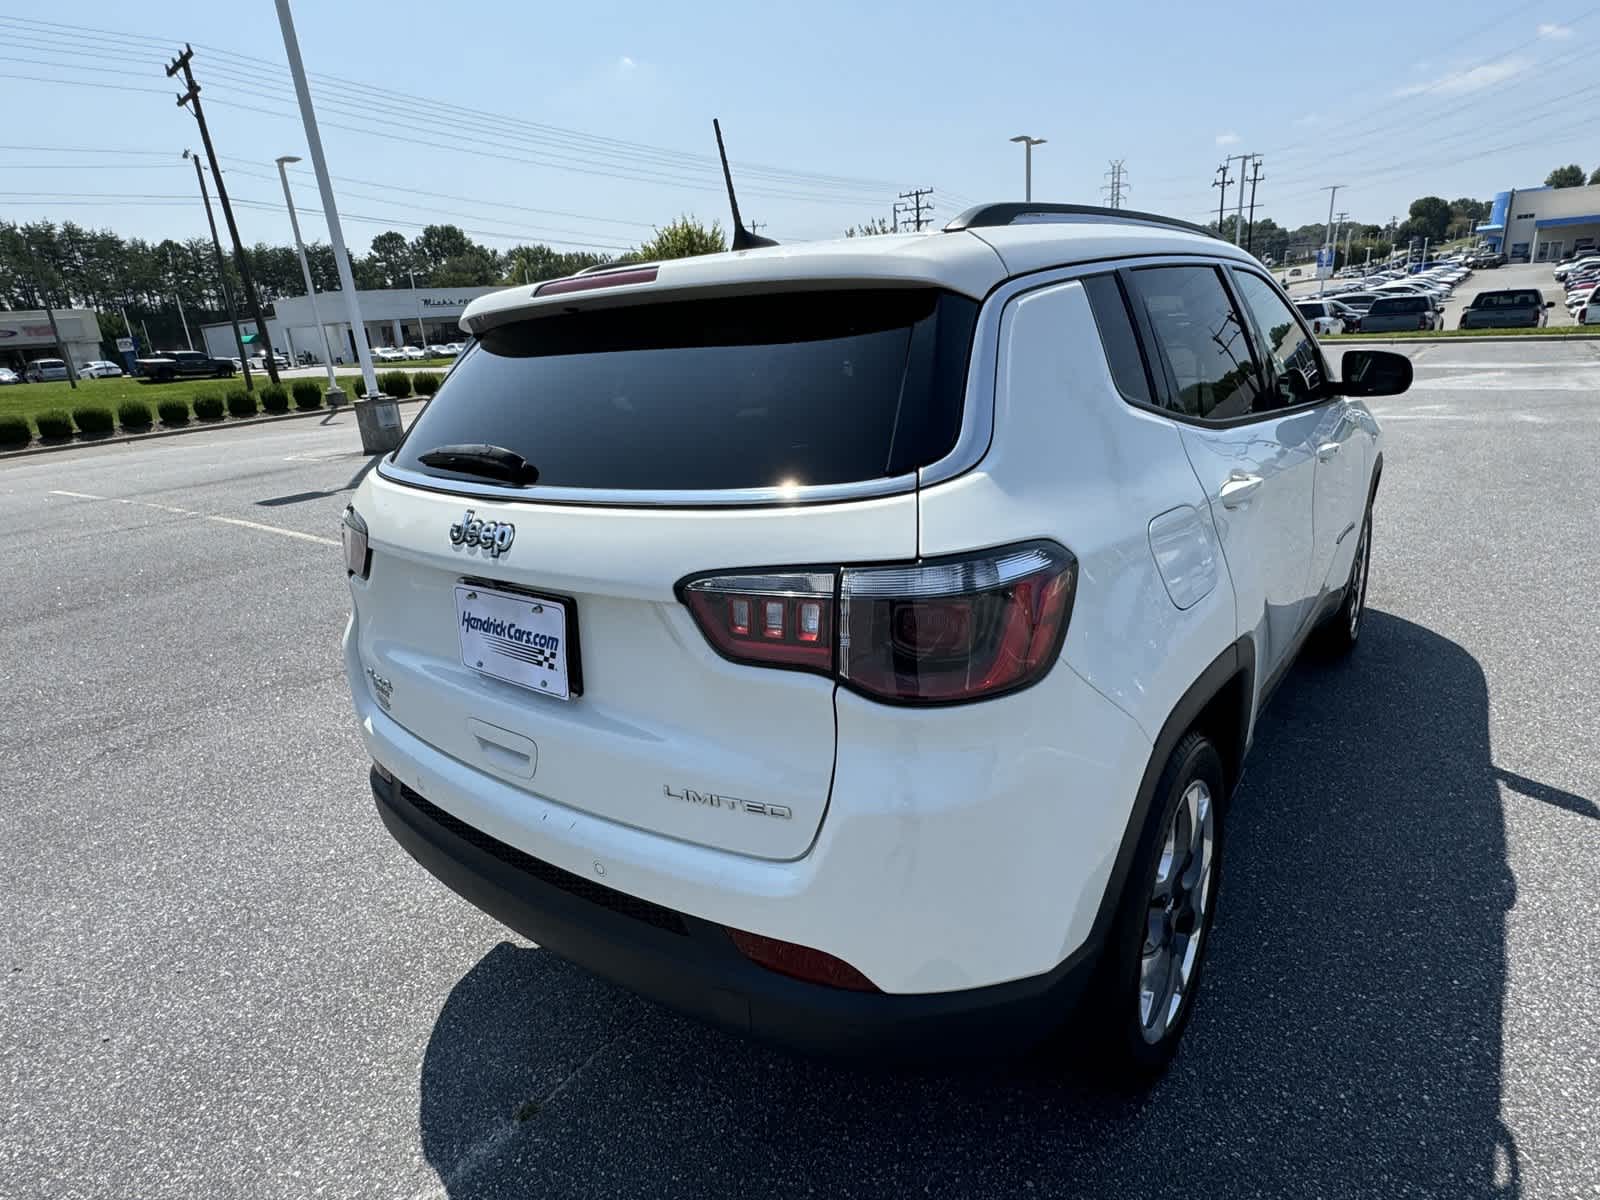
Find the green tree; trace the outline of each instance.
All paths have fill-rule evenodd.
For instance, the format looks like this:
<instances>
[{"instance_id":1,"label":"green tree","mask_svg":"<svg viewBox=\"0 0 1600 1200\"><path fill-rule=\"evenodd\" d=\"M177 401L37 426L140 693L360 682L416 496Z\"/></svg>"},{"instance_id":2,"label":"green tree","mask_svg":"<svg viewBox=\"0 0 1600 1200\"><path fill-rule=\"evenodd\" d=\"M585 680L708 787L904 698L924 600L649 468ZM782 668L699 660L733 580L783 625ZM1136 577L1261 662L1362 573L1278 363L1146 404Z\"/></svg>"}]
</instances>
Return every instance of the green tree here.
<instances>
[{"instance_id":1,"label":"green tree","mask_svg":"<svg viewBox=\"0 0 1600 1200\"><path fill-rule=\"evenodd\" d=\"M1451 218L1451 208L1448 202L1437 196L1426 196L1413 201L1409 209L1410 225L1414 236L1425 237L1435 242L1444 240Z\"/></svg>"},{"instance_id":2,"label":"green tree","mask_svg":"<svg viewBox=\"0 0 1600 1200\"><path fill-rule=\"evenodd\" d=\"M425 266L430 270L441 266L448 261L468 254L474 245L464 232L454 225L427 225L411 247L415 268L420 272Z\"/></svg>"},{"instance_id":3,"label":"green tree","mask_svg":"<svg viewBox=\"0 0 1600 1200\"><path fill-rule=\"evenodd\" d=\"M1597 167L1593 173L1588 177L1588 184L1591 186L1600 185L1600 167Z\"/></svg>"},{"instance_id":4,"label":"green tree","mask_svg":"<svg viewBox=\"0 0 1600 1200\"><path fill-rule=\"evenodd\" d=\"M518 245L503 256L504 269L500 282L507 285L530 283L567 276L585 268L602 264L609 260L600 255L589 252L559 252L544 244Z\"/></svg>"},{"instance_id":5,"label":"green tree","mask_svg":"<svg viewBox=\"0 0 1600 1200\"><path fill-rule=\"evenodd\" d=\"M655 237L644 243L626 256L629 260L647 262L722 252L728 248L720 223L715 222L708 228L686 213L664 227L657 227Z\"/></svg>"},{"instance_id":6,"label":"green tree","mask_svg":"<svg viewBox=\"0 0 1600 1200\"><path fill-rule=\"evenodd\" d=\"M498 255L485 247L469 243L467 249L462 253L449 258L428 272L425 286L445 287L487 286L496 283L501 278L502 270Z\"/></svg>"},{"instance_id":7,"label":"green tree","mask_svg":"<svg viewBox=\"0 0 1600 1200\"><path fill-rule=\"evenodd\" d=\"M407 272L412 266L412 249L404 235L391 230L379 234L372 239L370 247L370 261L374 270L381 274L384 286L405 286Z\"/></svg>"},{"instance_id":8,"label":"green tree","mask_svg":"<svg viewBox=\"0 0 1600 1200\"><path fill-rule=\"evenodd\" d=\"M1554 169L1547 177L1544 185L1554 188L1562 188L1582 186L1584 182L1584 174L1580 166L1576 164L1571 164Z\"/></svg>"},{"instance_id":9,"label":"green tree","mask_svg":"<svg viewBox=\"0 0 1600 1200\"><path fill-rule=\"evenodd\" d=\"M845 234L846 238L876 236L896 232L890 222L881 217L876 217L858 225L846 229Z\"/></svg>"}]
</instances>

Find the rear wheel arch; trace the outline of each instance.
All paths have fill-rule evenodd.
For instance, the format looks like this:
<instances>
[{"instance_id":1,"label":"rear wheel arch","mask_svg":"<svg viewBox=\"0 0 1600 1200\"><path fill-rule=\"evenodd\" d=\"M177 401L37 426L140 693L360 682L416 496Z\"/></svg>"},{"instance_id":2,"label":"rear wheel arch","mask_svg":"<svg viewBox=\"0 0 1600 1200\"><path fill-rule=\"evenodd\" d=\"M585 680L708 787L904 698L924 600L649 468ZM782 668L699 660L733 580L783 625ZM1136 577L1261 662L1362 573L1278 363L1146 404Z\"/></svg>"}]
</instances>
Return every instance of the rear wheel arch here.
<instances>
[{"instance_id":1,"label":"rear wheel arch","mask_svg":"<svg viewBox=\"0 0 1600 1200\"><path fill-rule=\"evenodd\" d=\"M1224 764L1224 803L1237 785L1249 744L1254 703L1256 665L1254 644L1247 635L1226 648L1205 669L1174 706L1156 738L1137 791L1090 936L1091 944L1106 945L1142 839L1150 822L1150 812L1163 771L1177 746L1190 732L1200 732L1216 746Z\"/></svg>"}]
</instances>

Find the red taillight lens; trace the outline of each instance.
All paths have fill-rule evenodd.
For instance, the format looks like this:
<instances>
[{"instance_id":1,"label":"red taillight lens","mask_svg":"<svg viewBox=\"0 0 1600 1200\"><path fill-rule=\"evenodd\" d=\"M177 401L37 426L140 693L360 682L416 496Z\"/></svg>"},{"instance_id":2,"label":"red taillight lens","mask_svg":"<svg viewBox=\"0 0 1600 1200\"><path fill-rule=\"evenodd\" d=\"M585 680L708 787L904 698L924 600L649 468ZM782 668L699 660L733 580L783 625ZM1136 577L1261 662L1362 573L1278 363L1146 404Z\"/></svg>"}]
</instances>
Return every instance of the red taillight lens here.
<instances>
[{"instance_id":1,"label":"red taillight lens","mask_svg":"<svg viewBox=\"0 0 1600 1200\"><path fill-rule=\"evenodd\" d=\"M711 576L684 585L683 597L712 646L726 657L748 663L781 666L831 673L833 666L835 575L831 572L794 572L790 573Z\"/></svg>"},{"instance_id":2,"label":"red taillight lens","mask_svg":"<svg viewBox=\"0 0 1600 1200\"><path fill-rule=\"evenodd\" d=\"M1076 562L1066 550L1049 543L1034 543L971 556L904 567L846 569L841 576L839 674L851 687L879 698L909 703L936 703L980 698L1021 688L1043 676L1060 652L1075 592Z\"/></svg>"},{"instance_id":3,"label":"red taillight lens","mask_svg":"<svg viewBox=\"0 0 1600 1200\"><path fill-rule=\"evenodd\" d=\"M834 956L805 946L730 928L728 932L736 948L748 958L769 970L801 980L849 990L875 992L880 990L858 970Z\"/></svg>"},{"instance_id":4,"label":"red taillight lens","mask_svg":"<svg viewBox=\"0 0 1600 1200\"><path fill-rule=\"evenodd\" d=\"M1076 560L1055 543L1036 542L968 555L896 566L842 568L837 572L804 571L714 575L687 582L680 592L708 640L724 657L755 665L781 666L835 675L848 686L871 697L902 703L946 703L997 695L1023 687L1044 676L1060 652L1075 595Z\"/></svg>"}]
</instances>

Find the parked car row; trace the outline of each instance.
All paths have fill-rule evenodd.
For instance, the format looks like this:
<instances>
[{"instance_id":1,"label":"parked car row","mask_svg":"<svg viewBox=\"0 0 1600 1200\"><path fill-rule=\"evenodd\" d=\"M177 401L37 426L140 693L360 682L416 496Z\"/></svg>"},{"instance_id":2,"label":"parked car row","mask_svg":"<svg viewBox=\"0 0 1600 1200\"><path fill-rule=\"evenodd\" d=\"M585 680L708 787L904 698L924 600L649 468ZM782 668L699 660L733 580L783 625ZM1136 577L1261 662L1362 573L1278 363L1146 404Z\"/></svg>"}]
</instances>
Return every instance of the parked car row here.
<instances>
[{"instance_id":1,"label":"parked car row","mask_svg":"<svg viewBox=\"0 0 1600 1200\"><path fill-rule=\"evenodd\" d=\"M39 358L28 363L21 373L9 368L0 368L0 385L17 384L25 382L46 382L67 381L69 368L64 360L57 358ZM92 360L74 365L74 373L78 379L85 379L122 376L124 372L118 364L107 360Z\"/></svg>"},{"instance_id":2,"label":"parked car row","mask_svg":"<svg viewBox=\"0 0 1600 1200\"><path fill-rule=\"evenodd\" d=\"M394 347L371 347L371 353L374 360L382 362L398 362L422 360L434 357L454 357L461 353L466 344L459 342L441 344L431 344L425 347L410 346Z\"/></svg>"}]
</instances>

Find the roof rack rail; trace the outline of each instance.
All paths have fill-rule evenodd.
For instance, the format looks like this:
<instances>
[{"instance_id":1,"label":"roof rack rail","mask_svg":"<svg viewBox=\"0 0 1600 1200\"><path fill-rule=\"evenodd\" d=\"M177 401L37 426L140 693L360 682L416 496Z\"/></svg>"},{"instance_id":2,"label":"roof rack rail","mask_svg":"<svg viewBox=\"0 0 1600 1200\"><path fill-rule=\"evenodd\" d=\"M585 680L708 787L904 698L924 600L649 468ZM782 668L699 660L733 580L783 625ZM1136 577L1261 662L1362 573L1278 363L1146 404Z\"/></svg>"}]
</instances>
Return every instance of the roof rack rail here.
<instances>
[{"instance_id":1,"label":"roof rack rail","mask_svg":"<svg viewBox=\"0 0 1600 1200\"><path fill-rule=\"evenodd\" d=\"M1176 218L1130 209L1055 203L1002 202L978 205L961 213L944 227L944 231L958 231L975 228L1005 226L1017 223L1022 218L1039 218L1047 222L1055 220L1067 221L1077 218L1106 219L1166 226L1214 238L1219 235L1203 226Z\"/></svg>"},{"instance_id":2,"label":"roof rack rail","mask_svg":"<svg viewBox=\"0 0 1600 1200\"><path fill-rule=\"evenodd\" d=\"M633 270L658 265L654 262L613 261L583 268L573 273L573 277L586 276L617 271Z\"/></svg>"}]
</instances>

